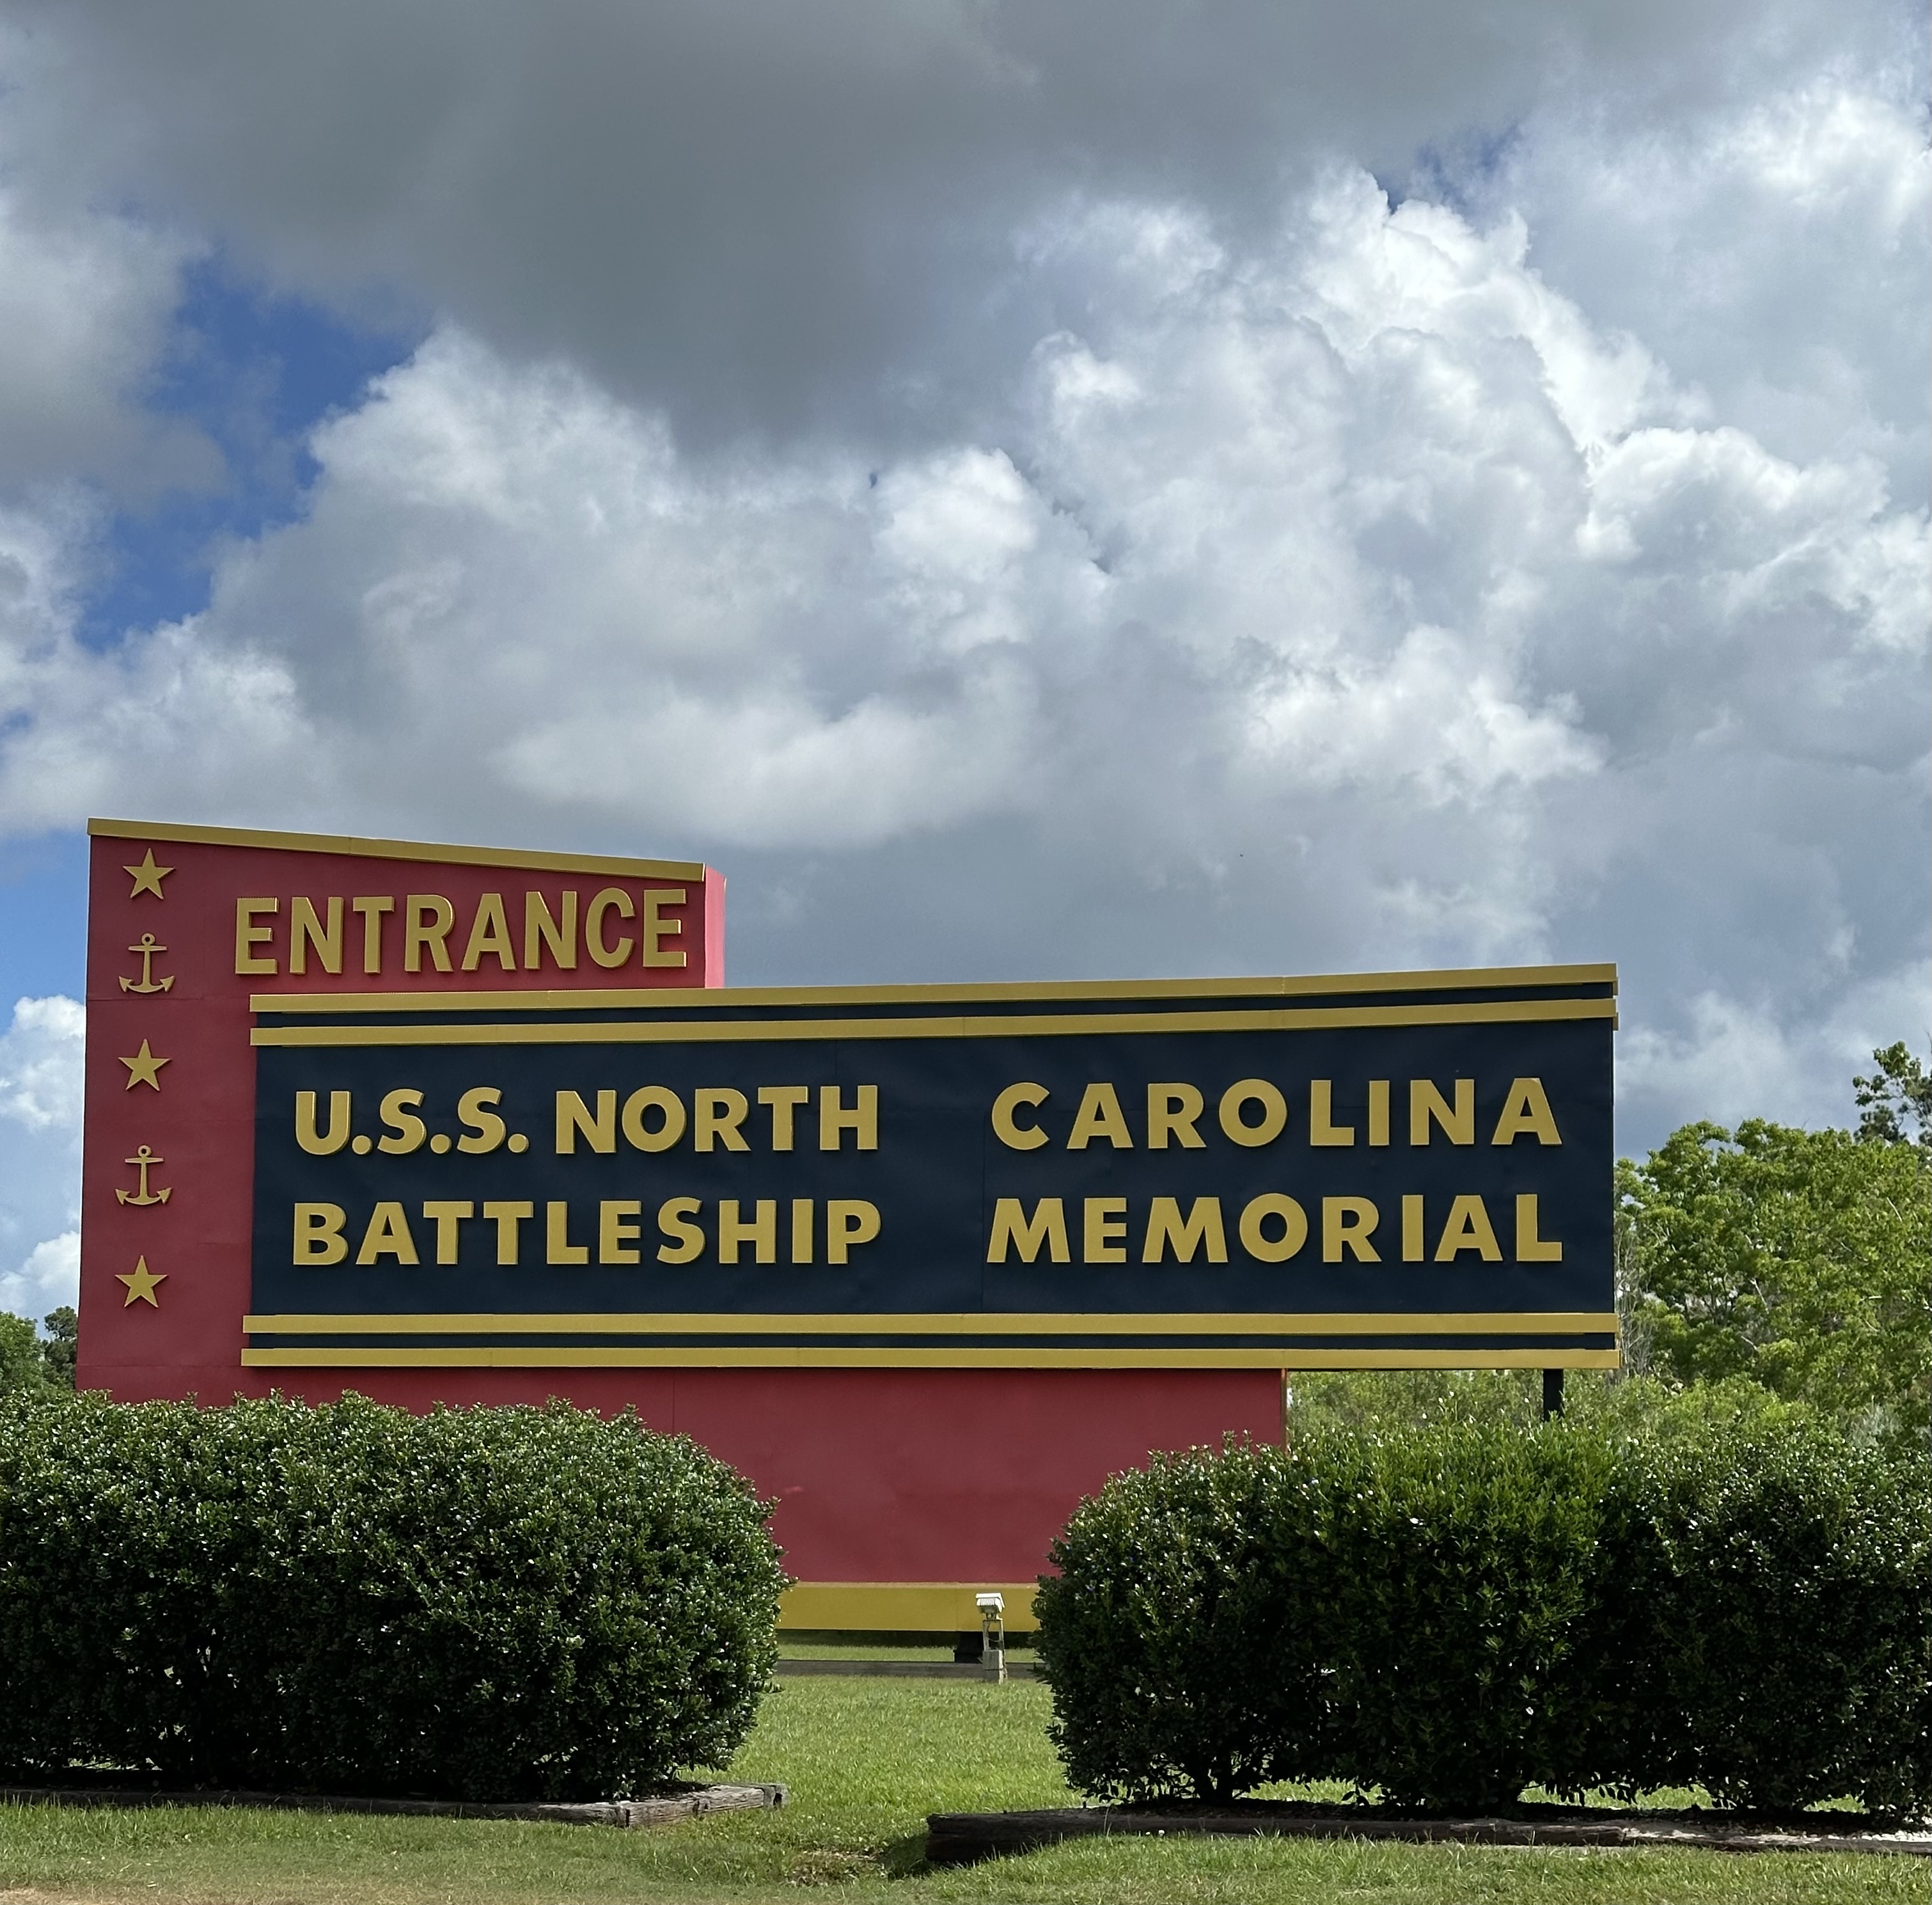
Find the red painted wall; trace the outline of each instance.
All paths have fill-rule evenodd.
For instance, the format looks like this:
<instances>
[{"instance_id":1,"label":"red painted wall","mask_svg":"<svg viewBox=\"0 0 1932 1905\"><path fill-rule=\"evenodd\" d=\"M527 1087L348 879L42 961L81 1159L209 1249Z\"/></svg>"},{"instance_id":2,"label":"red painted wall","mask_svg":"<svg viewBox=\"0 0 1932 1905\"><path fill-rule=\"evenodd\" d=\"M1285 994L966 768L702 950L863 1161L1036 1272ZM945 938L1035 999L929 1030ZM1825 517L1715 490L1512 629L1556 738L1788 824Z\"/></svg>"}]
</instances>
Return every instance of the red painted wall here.
<instances>
[{"instance_id":1,"label":"red painted wall","mask_svg":"<svg viewBox=\"0 0 1932 1905\"><path fill-rule=\"evenodd\" d=\"M321 1402L350 1390L398 1405L540 1402L554 1394L609 1414L632 1405L652 1429L688 1435L747 1475L778 1507L772 1523L791 1573L807 1581L1022 1582L1042 1571L1048 1544L1078 1502L1114 1472L1143 1463L1151 1451L1216 1444L1229 1430L1276 1443L1281 1435L1280 1380L1274 1372L677 1369L358 1371L161 1369L149 1366L115 1370L108 1384L122 1400L198 1393L205 1402L278 1390Z\"/></svg>"},{"instance_id":2,"label":"red painted wall","mask_svg":"<svg viewBox=\"0 0 1932 1905\"><path fill-rule=\"evenodd\" d=\"M598 871L535 870L388 859L233 844L137 840L96 834L91 879L80 1381L128 1401L194 1396L208 1405L274 1390L323 1402L350 1389L404 1406L541 1401L555 1394L602 1411L632 1406L653 1429L688 1434L740 1469L779 1504L774 1522L792 1573L807 1581L1019 1581L1039 1573L1049 1542L1080 1498L1154 1450L1216 1443L1228 1431L1275 1441L1281 1432L1279 1378L1272 1372L688 1369L262 1371L239 1363L250 1288L254 1077L249 996L268 992L555 989L722 983L723 879L708 871L681 910L687 968L608 971L580 958L577 972L503 973L492 959L476 974L360 971L360 919L348 915L344 973L237 976L234 903L238 895L279 897L278 963L292 895L443 894L457 906L460 940L481 893L579 891L640 882ZM143 1143L158 1158L150 1176L167 1203L132 1207L116 1197L137 1182L128 1160ZM140 977L142 934L158 942L152 971L174 980L166 993L129 993L119 981ZM161 894L130 895L128 872L152 848L168 874ZM124 1065L144 1040L166 1063L158 1089L130 1083ZM154 1305L130 1300L122 1282L140 1257L162 1278Z\"/></svg>"},{"instance_id":3,"label":"red painted wall","mask_svg":"<svg viewBox=\"0 0 1932 1905\"><path fill-rule=\"evenodd\" d=\"M440 861L433 847L412 859L234 844L130 839L97 831L91 843L79 1379L132 1397L198 1393L207 1402L265 1390L245 1378L238 1360L250 1288L255 1061L250 1041L251 995L264 993L434 992L715 986L722 984L722 876L701 868L696 880L619 872L589 861L574 870ZM684 968L603 968L580 952L576 969L506 972L487 956L475 972L404 970L401 911L410 893L440 894L457 909L451 964L460 968L464 936L482 893L503 894L520 952L523 893L537 891L560 913L563 891L576 890L580 911L594 893L610 885L629 889L683 886L687 901L666 914L681 920ZM346 907L344 971L289 973L285 948L292 898L393 895L382 971L371 977L362 969L362 921ZM278 898L271 951L283 969L272 975L236 973L236 900L242 896ZM116 1195L138 1188L131 1158L143 1143L159 1158L149 1176L166 1203L135 1207ZM141 1260L163 1278L154 1306L132 1301L118 1279ZM131 1080L122 1059L137 1054L143 1041L166 1063L157 1089ZM135 891L129 872L152 849L157 864L172 867L155 894ZM152 981L172 981L166 991L130 993L121 981L141 981L142 936L154 940ZM607 944L628 924L612 919Z\"/></svg>"}]
</instances>

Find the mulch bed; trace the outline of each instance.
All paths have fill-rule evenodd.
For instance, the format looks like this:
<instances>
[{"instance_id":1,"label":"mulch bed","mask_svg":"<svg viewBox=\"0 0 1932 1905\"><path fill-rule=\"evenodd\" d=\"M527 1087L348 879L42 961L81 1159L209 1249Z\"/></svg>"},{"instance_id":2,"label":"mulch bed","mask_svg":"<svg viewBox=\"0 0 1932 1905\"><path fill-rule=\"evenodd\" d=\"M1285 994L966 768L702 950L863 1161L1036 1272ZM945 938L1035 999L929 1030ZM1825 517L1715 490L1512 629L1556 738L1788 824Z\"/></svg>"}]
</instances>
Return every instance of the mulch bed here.
<instances>
[{"instance_id":1,"label":"mulch bed","mask_svg":"<svg viewBox=\"0 0 1932 1905\"><path fill-rule=\"evenodd\" d=\"M654 1793L633 1799L575 1803L481 1803L406 1798L378 1798L229 1789L166 1789L146 1784L102 1782L58 1786L0 1786L0 1802L83 1807L234 1806L325 1812L482 1819L638 1828L717 1812L782 1807L788 1792L783 1785L670 1783Z\"/></svg>"},{"instance_id":2,"label":"mulch bed","mask_svg":"<svg viewBox=\"0 0 1932 1905\"><path fill-rule=\"evenodd\" d=\"M1040 1849L1071 1839L1103 1836L1265 1836L1442 1842L1510 1846L1631 1847L1680 1846L1738 1852L1790 1851L1883 1852L1932 1857L1932 1830L1851 1813L1751 1814L1700 1810L1643 1811L1527 1804L1505 1816L1463 1818L1402 1813L1377 1806L1334 1806L1311 1801L1256 1800L1216 1806L1178 1802L1006 1813L929 1815L926 1857L934 1864L957 1864Z\"/></svg>"}]
</instances>

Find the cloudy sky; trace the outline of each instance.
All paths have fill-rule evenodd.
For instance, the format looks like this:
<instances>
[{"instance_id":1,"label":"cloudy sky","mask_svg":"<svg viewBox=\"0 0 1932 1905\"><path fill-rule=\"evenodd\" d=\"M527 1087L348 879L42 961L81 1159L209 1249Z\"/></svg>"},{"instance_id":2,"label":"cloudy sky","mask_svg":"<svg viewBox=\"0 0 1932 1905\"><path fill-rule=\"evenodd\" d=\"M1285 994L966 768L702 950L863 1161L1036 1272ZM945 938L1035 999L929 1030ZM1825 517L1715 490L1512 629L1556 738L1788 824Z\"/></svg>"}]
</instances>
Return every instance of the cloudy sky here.
<instances>
[{"instance_id":1,"label":"cloudy sky","mask_svg":"<svg viewBox=\"0 0 1932 1905\"><path fill-rule=\"evenodd\" d=\"M1614 958L1623 973L1619 1137L1636 1150L1690 1116L1844 1121L1850 1072L1877 1041L1928 1039L1928 158L1925 9L1888 0L0 0L0 1306L38 1312L73 1289L84 819L91 813L708 858L730 877L730 976L740 983L1205 974Z\"/></svg>"}]
</instances>

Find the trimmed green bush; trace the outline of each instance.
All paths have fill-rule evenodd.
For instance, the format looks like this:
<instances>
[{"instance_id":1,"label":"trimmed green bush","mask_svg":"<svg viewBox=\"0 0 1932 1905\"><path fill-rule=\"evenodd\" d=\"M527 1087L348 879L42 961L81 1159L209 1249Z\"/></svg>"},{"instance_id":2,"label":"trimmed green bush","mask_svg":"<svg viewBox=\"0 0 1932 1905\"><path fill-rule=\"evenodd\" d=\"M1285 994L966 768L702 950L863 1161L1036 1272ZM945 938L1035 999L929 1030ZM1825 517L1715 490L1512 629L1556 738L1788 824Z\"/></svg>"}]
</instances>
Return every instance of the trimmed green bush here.
<instances>
[{"instance_id":1,"label":"trimmed green bush","mask_svg":"<svg viewBox=\"0 0 1932 1905\"><path fill-rule=\"evenodd\" d=\"M1040 1655L1052 1680L1055 1716L1049 1729L1076 1788L1104 1796L1142 1798L1180 1790L1220 1801L1331 1757L1332 1672L1322 1671L1330 1615L1324 1597L1334 1577L1326 1545L1348 1480L1334 1466L1280 1461L1268 1452L1234 1447L1220 1457L1156 1456L1148 1470L1121 1474L1078 1510L1052 1552L1060 1575L1044 1580L1038 1600Z\"/></svg>"},{"instance_id":2,"label":"trimmed green bush","mask_svg":"<svg viewBox=\"0 0 1932 1905\"><path fill-rule=\"evenodd\" d=\"M568 1407L440 1409L422 1417L354 1398L322 1408L284 1402L120 1405L86 1395L56 1408L0 1399L0 1767L10 1777L45 1776L76 1763L142 1769L184 1783L485 1799L622 1797L660 1782L681 1766L724 1764L748 1731L775 1657L777 1597L784 1579L760 1504L742 1479L693 1444Z\"/></svg>"},{"instance_id":3,"label":"trimmed green bush","mask_svg":"<svg viewBox=\"0 0 1932 1905\"><path fill-rule=\"evenodd\" d=\"M1507 1807L1532 1783L1563 1792L1701 1783L1725 1803L1780 1809L1847 1795L1880 1811L1913 1812L1931 1801L1932 1543L1924 1460L1891 1461L1799 1413L1632 1429L1612 1420L1539 1426L1466 1423L1364 1438L1317 1433L1286 1451L1243 1447L1159 1459L1083 1504L1057 1543L1040 1599L1040 1651L1054 1688L1053 1735L1076 1786L1100 1798L1229 1797L1276 1779L1342 1778L1403 1805L1461 1811Z\"/></svg>"},{"instance_id":4,"label":"trimmed green bush","mask_svg":"<svg viewBox=\"0 0 1932 1905\"><path fill-rule=\"evenodd\" d=\"M1511 1803L1586 1722L1574 1654L1587 1645L1598 1555L1598 1509L1610 1464L1601 1440L1558 1425L1530 1433L1504 1425L1460 1425L1366 1445L1359 1453L1329 1446L1324 1459L1353 1473L1347 1501L1328 1544L1329 1653L1337 1710L1331 1773L1380 1789L1399 1804L1485 1812Z\"/></svg>"},{"instance_id":5,"label":"trimmed green bush","mask_svg":"<svg viewBox=\"0 0 1932 1905\"><path fill-rule=\"evenodd\" d=\"M1879 1812L1912 1812L1932 1801L1932 1502L1924 1459L1889 1460L1814 1422L1763 1418L1737 1420L1701 1433L1638 1436L1624 1443L1604 1507L1603 1564L1595 1615L1597 1682L1588 1696L1596 1720L1564 1784L1622 1787L1697 1783L1723 1802L1784 1810L1851 1794Z\"/></svg>"}]
</instances>

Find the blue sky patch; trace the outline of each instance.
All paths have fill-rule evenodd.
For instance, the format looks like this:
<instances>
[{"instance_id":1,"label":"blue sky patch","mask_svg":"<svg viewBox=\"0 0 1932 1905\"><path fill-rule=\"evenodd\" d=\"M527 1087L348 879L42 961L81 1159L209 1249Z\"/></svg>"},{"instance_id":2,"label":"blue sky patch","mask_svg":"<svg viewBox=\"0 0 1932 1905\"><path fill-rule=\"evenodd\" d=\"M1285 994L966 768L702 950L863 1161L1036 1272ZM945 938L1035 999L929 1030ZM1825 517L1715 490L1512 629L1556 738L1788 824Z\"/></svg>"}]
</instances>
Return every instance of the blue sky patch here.
<instances>
[{"instance_id":1,"label":"blue sky patch","mask_svg":"<svg viewBox=\"0 0 1932 1905\"><path fill-rule=\"evenodd\" d=\"M230 273L217 254L186 269L171 348L150 388L152 410L194 424L219 449L226 479L213 491L170 491L145 507L117 512L105 535L95 590L85 605L78 632L82 642L96 651L113 646L131 629L145 629L196 612L207 605L214 554L224 540L251 539L298 515L317 468L305 445L313 428L332 413L354 406L372 379L406 358L421 340L418 331L362 327L306 299L273 293Z\"/></svg>"}]
</instances>

